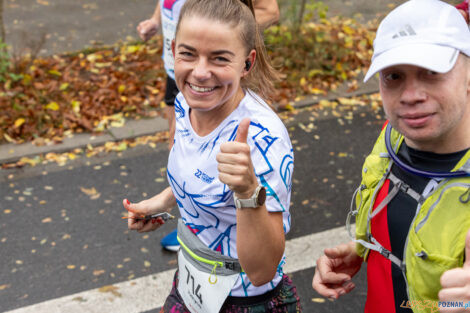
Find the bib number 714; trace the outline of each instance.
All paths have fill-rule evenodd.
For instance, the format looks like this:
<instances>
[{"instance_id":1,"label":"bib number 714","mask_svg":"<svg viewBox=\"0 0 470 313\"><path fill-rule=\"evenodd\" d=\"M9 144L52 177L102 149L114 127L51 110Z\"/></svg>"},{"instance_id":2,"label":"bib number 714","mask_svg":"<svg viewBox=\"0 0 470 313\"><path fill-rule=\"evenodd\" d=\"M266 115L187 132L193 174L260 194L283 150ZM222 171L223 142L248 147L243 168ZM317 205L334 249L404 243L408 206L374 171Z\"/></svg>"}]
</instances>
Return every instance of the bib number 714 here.
<instances>
[{"instance_id":1,"label":"bib number 714","mask_svg":"<svg viewBox=\"0 0 470 313\"><path fill-rule=\"evenodd\" d=\"M200 292L201 286L199 283L195 282L195 278L194 277L191 273L187 266L185 266L185 267L187 274L186 284L190 286L191 288L192 293L195 297L199 299L201 306L203 303L202 296Z\"/></svg>"}]
</instances>

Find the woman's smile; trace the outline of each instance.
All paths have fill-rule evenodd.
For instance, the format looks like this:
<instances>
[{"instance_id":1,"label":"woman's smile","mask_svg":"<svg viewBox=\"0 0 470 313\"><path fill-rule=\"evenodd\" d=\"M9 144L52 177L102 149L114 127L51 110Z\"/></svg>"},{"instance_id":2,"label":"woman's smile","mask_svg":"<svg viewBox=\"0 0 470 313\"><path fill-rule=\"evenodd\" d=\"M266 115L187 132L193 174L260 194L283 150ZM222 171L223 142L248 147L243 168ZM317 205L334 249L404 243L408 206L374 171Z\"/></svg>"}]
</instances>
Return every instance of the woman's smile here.
<instances>
[{"instance_id":1,"label":"woman's smile","mask_svg":"<svg viewBox=\"0 0 470 313\"><path fill-rule=\"evenodd\" d=\"M217 87L205 87L196 85L189 83L188 82L189 87L193 90L199 93L207 93L212 91Z\"/></svg>"}]
</instances>

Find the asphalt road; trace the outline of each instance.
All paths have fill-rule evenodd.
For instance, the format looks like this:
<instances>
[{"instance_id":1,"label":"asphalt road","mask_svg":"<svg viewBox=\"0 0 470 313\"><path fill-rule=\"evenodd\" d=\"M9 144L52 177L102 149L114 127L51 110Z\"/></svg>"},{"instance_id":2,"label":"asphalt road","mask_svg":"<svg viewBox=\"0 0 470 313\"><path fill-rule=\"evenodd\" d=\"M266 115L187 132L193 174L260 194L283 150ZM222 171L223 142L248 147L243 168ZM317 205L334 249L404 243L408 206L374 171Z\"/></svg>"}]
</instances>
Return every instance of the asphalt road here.
<instances>
[{"instance_id":1,"label":"asphalt road","mask_svg":"<svg viewBox=\"0 0 470 313\"><path fill-rule=\"evenodd\" d=\"M168 155L165 143L153 148L145 146L127 150L120 154L109 154L90 158L82 157L61 167L53 164L0 171L0 283L0 312L6 311L91 289L124 281L171 269L176 267L176 255L162 250L158 241L175 226L173 221L160 231L144 235L128 231L126 224L120 217L124 212L121 202L126 197L135 202L152 195L166 186L165 168ZM293 180L292 228L286 239L291 239L344 225L351 195L360 179L360 170L364 156L369 152L383 122L381 114L364 107L357 111L334 112L305 110L287 123L295 151L295 166ZM359 273L357 290L338 301L315 302L321 297L311 289L315 260L310 260L313 267L291 274L302 300L304 312L357 312L362 310L365 292L364 269Z\"/></svg>"}]
</instances>

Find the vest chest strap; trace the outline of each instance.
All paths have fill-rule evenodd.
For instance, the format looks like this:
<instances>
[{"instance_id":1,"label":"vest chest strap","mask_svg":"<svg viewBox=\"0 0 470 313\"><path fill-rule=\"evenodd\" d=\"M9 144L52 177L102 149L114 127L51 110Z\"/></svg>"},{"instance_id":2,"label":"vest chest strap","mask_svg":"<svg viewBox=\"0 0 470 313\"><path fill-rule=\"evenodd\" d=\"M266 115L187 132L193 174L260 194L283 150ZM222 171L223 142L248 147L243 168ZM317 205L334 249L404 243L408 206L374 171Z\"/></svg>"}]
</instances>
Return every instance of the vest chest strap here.
<instances>
[{"instance_id":1,"label":"vest chest strap","mask_svg":"<svg viewBox=\"0 0 470 313\"><path fill-rule=\"evenodd\" d=\"M397 177L391 172L390 171L388 178L394 185L394 186L398 186L399 189L414 199L420 204L424 203L425 198L419 193L414 190L407 184Z\"/></svg>"},{"instance_id":2,"label":"vest chest strap","mask_svg":"<svg viewBox=\"0 0 470 313\"><path fill-rule=\"evenodd\" d=\"M406 268L405 263L396 256L390 251L382 246L374 237L370 237L370 242L369 242L359 239L353 240L356 242L371 250L373 250L379 253L386 258L396 265L403 271L404 273Z\"/></svg>"}]
</instances>

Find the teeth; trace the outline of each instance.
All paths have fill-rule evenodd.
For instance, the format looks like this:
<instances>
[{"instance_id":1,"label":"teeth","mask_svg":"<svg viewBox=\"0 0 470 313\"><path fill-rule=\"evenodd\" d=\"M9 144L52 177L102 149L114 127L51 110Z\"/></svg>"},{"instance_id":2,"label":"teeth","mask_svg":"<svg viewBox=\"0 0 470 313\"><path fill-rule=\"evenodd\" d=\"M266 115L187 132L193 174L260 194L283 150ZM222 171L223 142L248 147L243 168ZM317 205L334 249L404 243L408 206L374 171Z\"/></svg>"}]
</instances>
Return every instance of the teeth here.
<instances>
[{"instance_id":1,"label":"teeth","mask_svg":"<svg viewBox=\"0 0 470 313\"><path fill-rule=\"evenodd\" d=\"M189 84L191 88L192 89L198 92L209 92L215 89L216 88L206 88L200 87L190 84Z\"/></svg>"}]
</instances>

